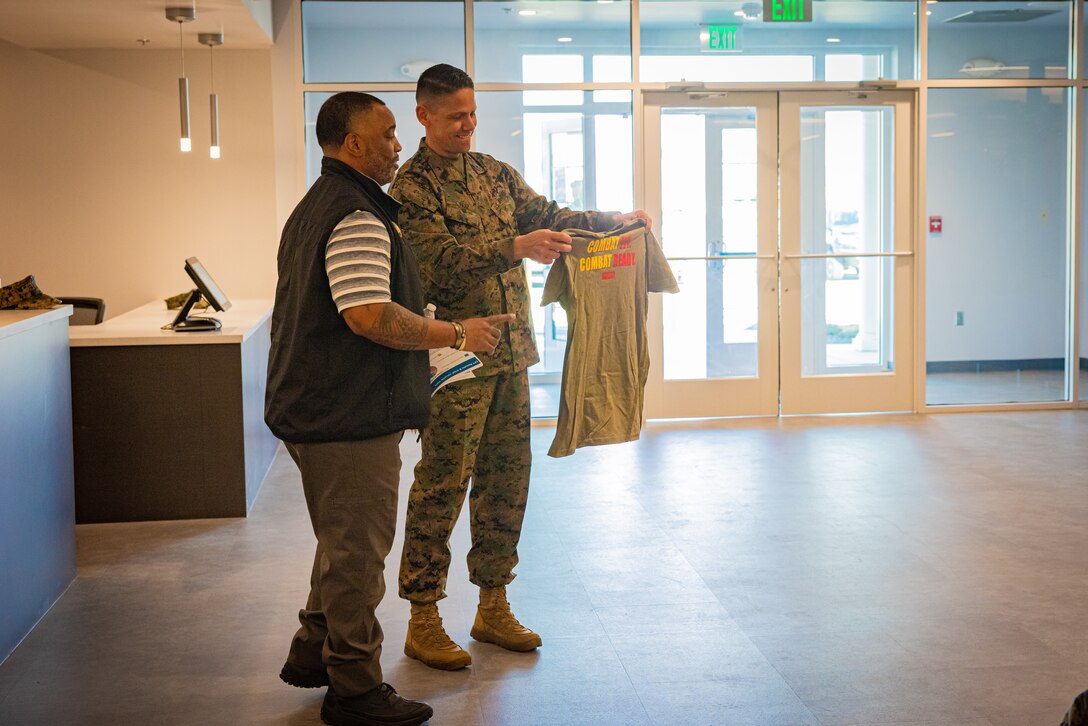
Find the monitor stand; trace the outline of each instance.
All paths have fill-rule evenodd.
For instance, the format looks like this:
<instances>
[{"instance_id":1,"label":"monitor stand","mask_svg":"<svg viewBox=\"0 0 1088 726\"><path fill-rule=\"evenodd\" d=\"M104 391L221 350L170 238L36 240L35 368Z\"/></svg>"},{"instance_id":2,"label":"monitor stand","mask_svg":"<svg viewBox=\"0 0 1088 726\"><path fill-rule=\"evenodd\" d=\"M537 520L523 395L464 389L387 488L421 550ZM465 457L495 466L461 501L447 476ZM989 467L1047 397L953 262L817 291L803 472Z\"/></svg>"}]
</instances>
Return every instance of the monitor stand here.
<instances>
[{"instance_id":1,"label":"monitor stand","mask_svg":"<svg viewBox=\"0 0 1088 726\"><path fill-rule=\"evenodd\" d=\"M220 320L210 317L188 317L194 305L200 300L201 296L199 289L193 289L172 323L167 327L175 332L193 332L212 331L221 329L222 325Z\"/></svg>"}]
</instances>

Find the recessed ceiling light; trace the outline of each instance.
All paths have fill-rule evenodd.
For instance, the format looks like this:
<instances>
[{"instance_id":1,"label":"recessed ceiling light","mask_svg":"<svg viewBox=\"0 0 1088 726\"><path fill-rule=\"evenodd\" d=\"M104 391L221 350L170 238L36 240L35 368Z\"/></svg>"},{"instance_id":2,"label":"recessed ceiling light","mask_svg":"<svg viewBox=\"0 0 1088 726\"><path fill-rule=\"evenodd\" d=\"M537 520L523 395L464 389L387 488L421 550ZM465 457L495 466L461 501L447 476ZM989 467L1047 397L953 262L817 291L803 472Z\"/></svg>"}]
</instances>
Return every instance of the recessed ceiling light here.
<instances>
[{"instance_id":1,"label":"recessed ceiling light","mask_svg":"<svg viewBox=\"0 0 1088 726\"><path fill-rule=\"evenodd\" d=\"M568 43L572 42L573 39L570 37L563 36L565 37L559 37L557 38L557 42L562 43Z\"/></svg>"},{"instance_id":2,"label":"recessed ceiling light","mask_svg":"<svg viewBox=\"0 0 1088 726\"><path fill-rule=\"evenodd\" d=\"M826 42L831 43L838 43L842 41L838 38L831 37L827 38L826 37Z\"/></svg>"},{"instance_id":3,"label":"recessed ceiling light","mask_svg":"<svg viewBox=\"0 0 1088 726\"><path fill-rule=\"evenodd\" d=\"M527 9L523 9L518 11L518 15L523 16L533 16L537 14L536 10Z\"/></svg>"},{"instance_id":4,"label":"recessed ceiling light","mask_svg":"<svg viewBox=\"0 0 1088 726\"><path fill-rule=\"evenodd\" d=\"M755 2L745 2L740 9L734 12L735 16L743 18L747 20L760 20L762 13L762 4Z\"/></svg>"}]
</instances>

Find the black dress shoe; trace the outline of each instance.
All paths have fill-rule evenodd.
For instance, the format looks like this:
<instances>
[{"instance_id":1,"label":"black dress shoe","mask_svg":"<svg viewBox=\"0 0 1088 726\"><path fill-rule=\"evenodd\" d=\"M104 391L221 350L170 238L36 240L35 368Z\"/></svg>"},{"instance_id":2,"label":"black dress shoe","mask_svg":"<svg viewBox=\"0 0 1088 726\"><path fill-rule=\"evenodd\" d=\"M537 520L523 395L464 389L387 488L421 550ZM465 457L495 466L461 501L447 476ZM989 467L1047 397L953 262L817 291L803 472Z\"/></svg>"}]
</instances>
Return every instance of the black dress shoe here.
<instances>
[{"instance_id":1,"label":"black dress shoe","mask_svg":"<svg viewBox=\"0 0 1088 726\"><path fill-rule=\"evenodd\" d=\"M286 661L279 675L280 679L289 685L300 688L317 688L327 686L330 682L325 668L317 669L306 668Z\"/></svg>"},{"instance_id":2,"label":"black dress shoe","mask_svg":"<svg viewBox=\"0 0 1088 726\"><path fill-rule=\"evenodd\" d=\"M433 714L432 708L426 703L405 699L398 695L392 686L384 683L376 688L362 695L354 697L340 697L330 687L322 704L321 713L322 722L334 726L417 726L428 720Z\"/></svg>"}]
</instances>

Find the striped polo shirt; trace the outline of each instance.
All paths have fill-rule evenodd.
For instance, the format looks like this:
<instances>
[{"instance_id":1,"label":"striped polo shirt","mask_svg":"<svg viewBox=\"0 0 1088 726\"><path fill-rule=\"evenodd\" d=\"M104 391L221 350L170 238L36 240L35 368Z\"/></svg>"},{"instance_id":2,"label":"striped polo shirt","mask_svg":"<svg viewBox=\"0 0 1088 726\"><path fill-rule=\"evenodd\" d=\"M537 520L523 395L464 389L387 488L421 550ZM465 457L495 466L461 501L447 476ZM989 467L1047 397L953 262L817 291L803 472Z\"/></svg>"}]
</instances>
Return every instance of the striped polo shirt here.
<instances>
[{"instance_id":1,"label":"striped polo shirt","mask_svg":"<svg viewBox=\"0 0 1088 726\"><path fill-rule=\"evenodd\" d=\"M326 269L333 298L339 313L350 307L367 304L390 302L390 240L384 225L375 214L357 210L344 218L334 229L327 243L326 252Z\"/></svg>"}]
</instances>

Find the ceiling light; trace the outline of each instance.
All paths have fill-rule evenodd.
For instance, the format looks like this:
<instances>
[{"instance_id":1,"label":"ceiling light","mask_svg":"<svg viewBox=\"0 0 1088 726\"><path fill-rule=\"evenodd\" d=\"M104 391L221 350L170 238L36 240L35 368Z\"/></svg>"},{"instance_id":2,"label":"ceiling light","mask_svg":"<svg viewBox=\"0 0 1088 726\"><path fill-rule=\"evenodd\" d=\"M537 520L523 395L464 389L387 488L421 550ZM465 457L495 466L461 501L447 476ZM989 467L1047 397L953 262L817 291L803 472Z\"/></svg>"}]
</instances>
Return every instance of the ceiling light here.
<instances>
[{"instance_id":1,"label":"ceiling light","mask_svg":"<svg viewBox=\"0 0 1088 726\"><path fill-rule=\"evenodd\" d=\"M563 37L559 37L557 38L557 42L562 43L568 43L572 42L573 38L565 36Z\"/></svg>"},{"instance_id":2,"label":"ceiling light","mask_svg":"<svg viewBox=\"0 0 1088 726\"><path fill-rule=\"evenodd\" d=\"M537 10L526 9L518 11L518 15L523 16L533 16L537 14Z\"/></svg>"},{"instance_id":3,"label":"ceiling light","mask_svg":"<svg viewBox=\"0 0 1088 726\"><path fill-rule=\"evenodd\" d=\"M195 7L166 7L166 18L172 22L177 22L179 26L179 45L181 53L181 75L178 80L181 130L180 141L180 151L185 152L191 151L191 142L189 116L188 80L185 74L183 38L181 24L195 20L196 14Z\"/></svg>"},{"instance_id":4,"label":"ceiling light","mask_svg":"<svg viewBox=\"0 0 1088 726\"><path fill-rule=\"evenodd\" d=\"M756 20L761 19L763 7L760 3L752 2L745 2L740 9L734 12L735 16L743 18L747 20Z\"/></svg>"},{"instance_id":5,"label":"ceiling light","mask_svg":"<svg viewBox=\"0 0 1088 726\"><path fill-rule=\"evenodd\" d=\"M209 47L210 74L210 113L211 143L209 149L210 158L215 159L220 158L219 132L218 121L218 98L214 88L214 68L213 51L215 46L222 45L224 38L222 33L199 33L198 38L200 43Z\"/></svg>"},{"instance_id":6,"label":"ceiling light","mask_svg":"<svg viewBox=\"0 0 1088 726\"><path fill-rule=\"evenodd\" d=\"M830 38L826 38L826 42L831 43L837 43L841 42L841 39L832 37L828 37Z\"/></svg>"},{"instance_id":7,"label":"ceiling light","mask_svg":"<svg viewBox=\"0 0 1088 726\"><path fill-rule=\"evenodd\" d=\"M978 77L990 77L1007 70L1006 64L1002 61L984 57L976 57L968 60L960 67L959 72L972 74Z\"/></svg>"}]
</instances>

